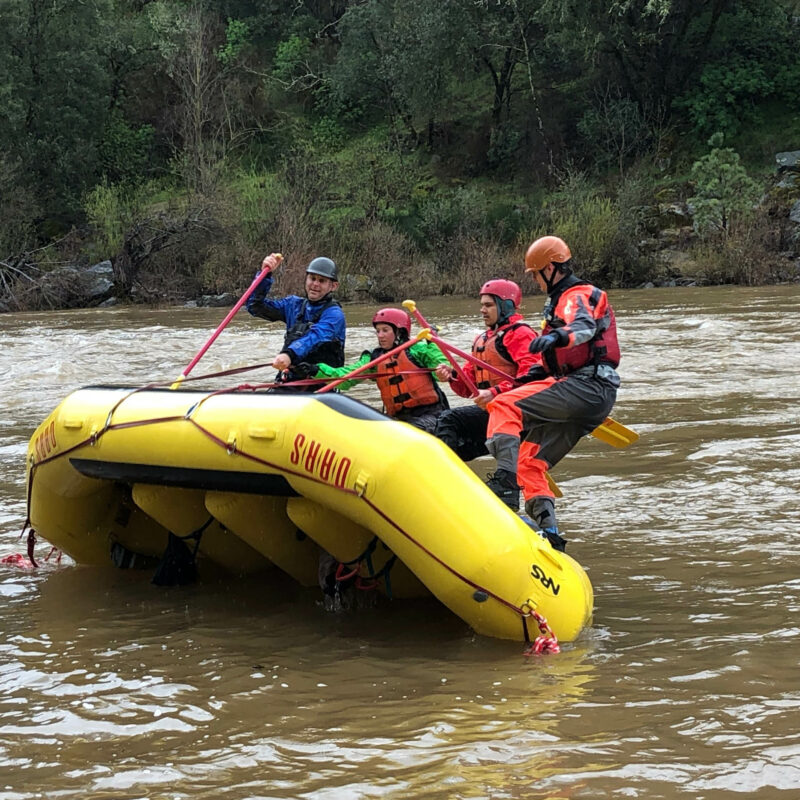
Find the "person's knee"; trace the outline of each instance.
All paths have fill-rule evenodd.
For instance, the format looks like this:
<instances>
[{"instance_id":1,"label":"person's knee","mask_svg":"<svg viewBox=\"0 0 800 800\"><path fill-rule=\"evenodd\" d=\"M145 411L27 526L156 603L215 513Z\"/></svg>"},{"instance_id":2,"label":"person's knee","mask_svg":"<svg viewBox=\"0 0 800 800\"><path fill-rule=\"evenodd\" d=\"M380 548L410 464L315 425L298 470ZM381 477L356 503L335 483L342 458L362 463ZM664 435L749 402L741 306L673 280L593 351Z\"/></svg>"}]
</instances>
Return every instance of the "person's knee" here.
<instances>
[{"instance_id":1,"label":"person's knee","mask_svg":"<svg viewBox=\"0 0 800 800\"><path fill-rule=\"evenodd\" d=\"M433 433L438 438L446 443L453 449L458 442L457 427L454 420L451 412L445 412L438 417Z\"/></svg>"}]
</instances>

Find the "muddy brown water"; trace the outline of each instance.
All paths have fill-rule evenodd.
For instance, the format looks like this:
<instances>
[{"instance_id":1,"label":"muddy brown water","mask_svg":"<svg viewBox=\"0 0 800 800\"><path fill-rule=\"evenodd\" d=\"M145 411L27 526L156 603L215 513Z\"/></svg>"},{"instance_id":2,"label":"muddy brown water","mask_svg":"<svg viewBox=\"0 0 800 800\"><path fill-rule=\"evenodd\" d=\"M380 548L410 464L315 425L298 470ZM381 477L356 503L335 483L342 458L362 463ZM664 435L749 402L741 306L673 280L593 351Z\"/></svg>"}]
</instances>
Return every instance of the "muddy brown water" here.
<instances>
[{"instance_id":1,"label":"muddy brown water","mask_svg":"<svg viewBox=\"0 0 800 800\"><path fill-rule=\"evenodd\" d=\"M143 573L49 564L32 573L0 565L0 800L47 798L632 798L794 798L800 795L800 576L800 467L799 286L675 289L611 293L621 330L623 386L613 416L643 436L637 444L621 452L587 438L552 472L565 494L558 507L571 553L587 568L596 592L595 624L560 654L526 659L519 644L477 637L433 600L333 615L318 606L316 592L253 580L168 589L154 587ZM0 316L0 556L25 550L18 534L25 516L24 460L28 438L39 423L70 390L99 382L136 384L175 378L225 315L218 309L114 309ZM277 328L242 314L225 331L194 371L208 372L267 361L282 340ZM419 305L453 343L466 349L479 325L476 301L435 299ZM372 345L371 306L347 306L349 357ZM375 388L359 387L356 397L376 401ZM541 297L524 305L531 318L541 310ZM241 380L269 380L270 369Z\"/></svg>"}]
</instances>

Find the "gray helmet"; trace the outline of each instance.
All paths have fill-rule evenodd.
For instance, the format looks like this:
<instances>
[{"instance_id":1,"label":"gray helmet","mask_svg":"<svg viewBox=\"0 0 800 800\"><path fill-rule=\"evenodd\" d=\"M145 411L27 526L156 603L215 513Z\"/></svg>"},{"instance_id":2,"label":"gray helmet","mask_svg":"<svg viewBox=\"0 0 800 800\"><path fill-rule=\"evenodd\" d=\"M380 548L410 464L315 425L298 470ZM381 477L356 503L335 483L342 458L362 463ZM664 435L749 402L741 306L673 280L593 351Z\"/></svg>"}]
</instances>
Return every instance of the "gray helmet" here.
<instances>
[{"instance_id":1,"label":"gray helmet","mask_svg":"<svg viewBox=\"0 0 800 800\"><path fill-rule=\"evenodd\" d=\"M338 276L337 267L333 260L326 257L315 257L308 265L306 269L306 273L311 273L328 278L334 281L338 281Z\"/></svg>"}]
</instances>

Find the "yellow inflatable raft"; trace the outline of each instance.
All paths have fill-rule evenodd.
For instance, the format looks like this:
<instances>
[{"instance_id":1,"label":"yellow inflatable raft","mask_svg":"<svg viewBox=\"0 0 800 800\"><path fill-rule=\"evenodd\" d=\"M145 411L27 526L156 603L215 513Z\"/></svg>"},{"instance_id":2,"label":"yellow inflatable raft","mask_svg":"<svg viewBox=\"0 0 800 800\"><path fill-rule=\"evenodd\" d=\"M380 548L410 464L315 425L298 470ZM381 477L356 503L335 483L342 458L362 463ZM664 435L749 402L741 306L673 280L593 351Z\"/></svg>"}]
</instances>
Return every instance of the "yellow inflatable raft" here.
<instances>
[{"instance_id":1,"label":"yellow inflatable raft","mask_svg":"<svg viewBox=\"0 0 800 800\"><path fill-rule=\"evenodd\" d=\"M443 443L411 426L391 420L359 402L341 395L88 387L72 394L40 425L31 440L28 455L29 522L38 534L82 564L109 564L162 555L170 532L183 537L200 530L198 561L209 560L237 575L278 567L305 586L316 585L320 547L366 579L377 577L381 590L397 598L430 592L481 635L526 641L538 635L543 617L558 639L572 641L591 620L593 598L591 584L578 562L554 549L499 500Z\"/></svg>"}]
</instances>

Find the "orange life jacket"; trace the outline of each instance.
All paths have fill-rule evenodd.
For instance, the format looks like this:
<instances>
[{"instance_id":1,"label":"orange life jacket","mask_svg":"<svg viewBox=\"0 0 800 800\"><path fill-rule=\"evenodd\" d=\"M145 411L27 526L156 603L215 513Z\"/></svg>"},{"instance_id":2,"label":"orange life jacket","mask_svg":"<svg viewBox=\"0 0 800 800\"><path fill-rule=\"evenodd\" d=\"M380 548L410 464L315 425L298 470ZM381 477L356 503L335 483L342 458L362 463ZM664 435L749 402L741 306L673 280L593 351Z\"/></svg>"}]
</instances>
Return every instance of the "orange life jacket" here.
<instances>
[{"instance_id":1,"label":"orange life jacket","mask_svg":"<svg viewBox=\"0 0 800 800\"><path fill-rule=\"evenodd\" d=\"M565 318L566 301L562 302L569 291L576 288L584 297L587 307L597 323L597 332L591 340L571 348L559 348L545 352L543 360L544 364L549 372L554 375L564 375L586 366L604 364L617 367L620 361L620 349L618 341L615 317L605 292L589 283L570 276L564 283L563 287L549 298L545 308L545 323L542 331L543 335L563 327L573 321Z\"/></svg>"},{"instance_id":2,"label":"orange life jacket","mask_svg":"<svg viewBox=\"0 0 800 800\"><path fill-rule=\"evenodd\" d=\"M473 355L481 361L502 370L513 379L517 372L517 365L512 358L503 344L503 338L510 331L526 323L518 321L500 326L497 330L489 329L477 336L473 342L472 351ZM482 389L491 388L506 379L492 371L483 368L475 364L475 381L477 388Z\"/></svg>"},{"instance_id":3,"label":"orange life jacket","mask_svg":"<svg viewBox=\"0 0 800 800\"><path fill-rule=\"evenodd\" d=\"M402 410L439 403L441 399L437 391L433 378L430 373L420 372L420 365L413 361L407 350L403 350L377 367L381 375L375 378L387 415L394 416ZM412 374L401 374L409 371Z\"/></svg>"}]
</instances>

